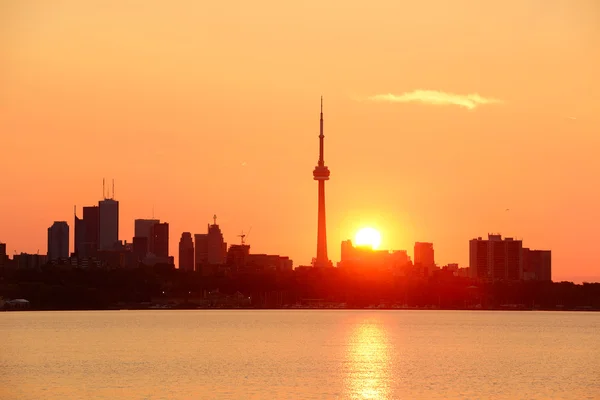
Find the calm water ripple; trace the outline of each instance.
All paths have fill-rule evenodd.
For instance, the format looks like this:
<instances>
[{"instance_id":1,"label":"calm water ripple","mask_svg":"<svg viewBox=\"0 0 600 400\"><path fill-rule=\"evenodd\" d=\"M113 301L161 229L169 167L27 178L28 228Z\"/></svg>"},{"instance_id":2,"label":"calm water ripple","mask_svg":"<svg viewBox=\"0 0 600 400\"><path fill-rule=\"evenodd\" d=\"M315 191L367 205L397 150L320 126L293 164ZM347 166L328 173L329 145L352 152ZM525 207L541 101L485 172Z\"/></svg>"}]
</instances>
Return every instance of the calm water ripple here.
<instances>
[{"instance_id":1,"label":"calm water ripple","mask_svg":"<svg viewBox=\"0 0 600 400\"><path fill-rule=\"evenodd\" d=\"M0 399L377 399L489 399L600 399L600 313L528 312L288 310L284 311L223 310L191 311L151 311L57 312L0 312Z\"/></svg>"}]
</instances>

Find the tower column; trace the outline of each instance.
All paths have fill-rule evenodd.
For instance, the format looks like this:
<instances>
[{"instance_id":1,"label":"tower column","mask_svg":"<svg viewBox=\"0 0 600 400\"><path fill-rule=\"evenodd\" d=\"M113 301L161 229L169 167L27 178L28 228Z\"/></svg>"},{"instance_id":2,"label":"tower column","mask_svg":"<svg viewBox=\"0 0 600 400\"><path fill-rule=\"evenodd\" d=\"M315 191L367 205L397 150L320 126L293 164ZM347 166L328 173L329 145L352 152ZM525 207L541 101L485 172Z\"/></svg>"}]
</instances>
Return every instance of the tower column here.
<instances>
[{"instance_id":1,"label":"tower column","mask_svg":"<svg viewBox=\"0 0 600 400\"><path fill-rule=\"evenodd\" d=\"M317 166L314 170L313 173L314 180L318 180L318 220L317 243L317 253L314 266L321 267L331 266L331 263L328 258L327 251L326 224L325 199L325 181L329 179L330 173L329 169L324 165L324 147L323 112L323 101L321 96L320 130L319 139L319 158Z\"/></svg>"}]
</instances>

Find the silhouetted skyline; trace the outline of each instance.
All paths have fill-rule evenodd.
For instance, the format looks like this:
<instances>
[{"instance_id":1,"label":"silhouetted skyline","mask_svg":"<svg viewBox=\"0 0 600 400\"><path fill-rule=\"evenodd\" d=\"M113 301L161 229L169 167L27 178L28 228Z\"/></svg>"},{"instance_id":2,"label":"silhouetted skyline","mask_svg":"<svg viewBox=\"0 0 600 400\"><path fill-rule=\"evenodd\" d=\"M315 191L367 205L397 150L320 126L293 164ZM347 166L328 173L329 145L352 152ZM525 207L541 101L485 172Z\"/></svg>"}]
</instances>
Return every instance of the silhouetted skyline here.
<instances>
[{"instance_id":1,"label":"silhouetted skyline","mask_svg":"<svg viewBox=\"0 0 600 400\"><path fill-rule=\"evenodd\" d=\"M534 0L503 2L443 1L405 2L382 0L367 3L350 0L337 8L323 2L286 3L262 0L229 4L182 1L119 2L114 8L99 2L68 0L55 4L37 1L2 2L2 86L0 128L3 135L0 169L5 172L0 200L0 240L7 243L9 251L35 253L46 246L47 229L55 220L72 222L73 205L96 204L100 194L99 182L104 176L116 178L120 221L119 238L133 238L132 219L156 217L170 224L169 249L177 249L180 232L200 230L216 212L226 241L233 244L239 231L253 225L252 251L286 253L299 265L309 264L315 255L315 183L306 175L315 163L315 105L320 93L327 99L327 164L335 173L327 185L327 220L328 258L340 260L339 243L367 225L380 230L383 248L411 249L415 241L434 242L439 263L469 263L464 243L476 236L494 232L528 241L534 248L552 249L555 279L600 281L600 255L594 241L600 220L600 188L593 184L600 173L598 156L600 59L599 5L595 0L541 2Z\"/></svg>"}]
</instances>

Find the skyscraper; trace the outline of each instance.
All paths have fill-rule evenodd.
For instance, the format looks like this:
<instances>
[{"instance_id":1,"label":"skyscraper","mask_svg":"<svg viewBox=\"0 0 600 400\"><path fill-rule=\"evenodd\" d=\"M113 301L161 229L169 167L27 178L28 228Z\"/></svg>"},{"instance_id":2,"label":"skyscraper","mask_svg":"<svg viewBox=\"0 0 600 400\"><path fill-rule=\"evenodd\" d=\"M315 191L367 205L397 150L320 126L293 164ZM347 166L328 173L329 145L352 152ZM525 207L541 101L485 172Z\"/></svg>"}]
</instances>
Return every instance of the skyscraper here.
<instances>
[{"instance_id":1,"label":"skyscraper","mask_svg":"<svg viewBox=\"0 0 600 400\"><path fill-rule=\"evenodd\" d=\"M414 265L420 267L424 269L425 275L429 275L435 266L434 253L433 243L420 242L416 242L414 246Z\"/></svg>"},{"instance_id":2,"label":"skyscraper","mask_svg":"<svg viewBox=\"0 0 600 400\"><path fill-rule=\"evenodd\" d=\"M220 227L216 223L216 214L213 218L215 222L211 225L208 225L208 230L207 234L195 234L195 257L196 269L198 272L203 265L220 265L225 263L227 254L227 245L224 240Z\"/></svg>"},{"instance_id":3,"label":"skyscraper","mask_svg":"<svg viewBox=\"0 0 600 400\"><path fill-rule=\"evenodd\" d=\"M143 256L144 256L151 251L151 247L153 244L151 239L151 235L152 227L156 224L160 223L160 220L156 219L136 219L134 222L134 239L139 238L137 242L140 247L143 243L143 239L142 241L141 238L146 238L146 249L138 248L139 253L143 252Z\"/></svg>"},{"instance_id":4,"label":"skyscraper","mask_svg":"<svg viewBox=\"0 0 600 400\"><path fill-rule=\"evenodd\" d=\"M166 223L158 223L153 225L151 229L150 250L156 257L163 258L169 258L169 224L165 222Z\"/></svg>"},{"instance_id":5,"label":"skyscraper","mask_svg":"<svg viewBox=\"0 0 600 400\"><path fill-rule=\"evenodd\" d=\"M84 247L85 257L96 257L98 248L99 228L99 206L87 206L83 208L83 218L85 231L84 238Z\"/></svg>"},{"instance_id":6,"label":"skyscraper","mask_svg":"<svg viewBox=\"0 0 600 400\"><path fill-rule=\"evenodd\" d=\"M112 250L118 242L119 222L119 202L111 198L107 198L99 202L99 250Z\"/></svg>"},{"instance_id":7,"label":"skyscraper","mask_svg":"<svg viewBox=\"0 0 600 400\"><path fill-rule=\"evenodd\" d=\"M79 258L83 258L87 257L85 250L85 237L86 233L85 222L83 218L78 217L75 208L74 213L74 255Z\"/></svg>"},{"instance_id":8,"label":"skyscraper","mask_svg":"<svg viewBox=\"0 0 600 400\"><path fill-rule=\"evenodd\" d=\"M326 224L325 201L325 181L329 179L330 173L329 168L325 166L324 159L324 141L323 118L323 98L321 97L320 128L319 142L320 140L319 158L318 163L313 172L313 178L318 181L318 221L317 244L317 254L314 262L314 266L321 267L331 266L331 262L328 258L327 251Z\"/></svg>"},{"instance_id":9,"label":"skyscraper","mask_svg":"<svg viewBox=\"0 0 600 400\"><path fill-rule=\"evenodd\" d=\"M186 271L194 271L194 245L191 233L189 232L183 232L179 244L179 269Z\"/></svg>"},{"instance_id":10,"label":"skyscraper","mask_svg":"<svg viewBox=\"0 0 600 400\"><path fill-rule=\"evenodd\" d=\"M49 261L61 259L67 259L69 256L69 227L66 221L55 221L52 226L48 228L48 259Z\"/></svg>"}]
</instances>

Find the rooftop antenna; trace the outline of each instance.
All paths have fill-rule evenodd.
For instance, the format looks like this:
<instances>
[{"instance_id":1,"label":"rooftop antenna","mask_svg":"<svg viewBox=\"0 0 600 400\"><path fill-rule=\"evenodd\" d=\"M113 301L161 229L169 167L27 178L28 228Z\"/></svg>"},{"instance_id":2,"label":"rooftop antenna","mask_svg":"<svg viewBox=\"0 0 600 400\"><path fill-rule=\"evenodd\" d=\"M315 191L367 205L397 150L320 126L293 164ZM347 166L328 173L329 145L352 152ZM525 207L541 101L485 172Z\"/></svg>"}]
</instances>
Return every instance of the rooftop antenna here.
<instances>
[{"instance_id":1,"label":"rooftop antenna","mask_svg":"<svg viewBox=\"0 0 600 400\"><path fill-rule=\"evenodd\" d=\"M106 195L105 182L105 178L103 178L103 199L106 199Z\"/></svg>"},{"instance_id":2,"label":"rooftop antenna","mask_svg":"<svg viewBox=\"0 0 600 400\"><path fill-rule=\"evenodd\" d=\"M154 210L154 205L153 203L152 210L152 218L153 220L155 215Z\"/></svg>"},{"instance_id":3,"label":"rooftop antenna","mask_svg":"<svg viewBox=\"0 0 600 400\"><path fill-rule=\"evenodd\" d=\"M216 214L214 215L213 216L214 225L216 225L216 222L217 218Z\"/></svg>"},{"instance_id":4,"label":"rooftop antenna","mask_svg":"<svg viewBox=\"0 0 600 400\"><path fill-rule=\"evenodd\" d=\"M114 199L115 195L114 197L114 177L112 180L112 198L110 199Z\"/></svg>"},{"instance_id":5,"label":"rooftop antenna","mask_svg":"<svg viewBox=\"0 0 600 400\"><path fill-rule=\"evenodd\" d=\"M251 231L252 227L250 227L247 234L244 234L243 230L242 233L239 235L237 236L241 238L241 245L245 245L245 240L249 235Z\"/></svg>"}]
</instances>

